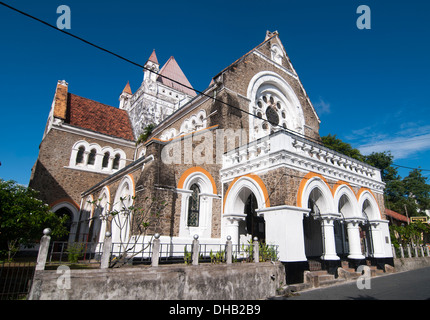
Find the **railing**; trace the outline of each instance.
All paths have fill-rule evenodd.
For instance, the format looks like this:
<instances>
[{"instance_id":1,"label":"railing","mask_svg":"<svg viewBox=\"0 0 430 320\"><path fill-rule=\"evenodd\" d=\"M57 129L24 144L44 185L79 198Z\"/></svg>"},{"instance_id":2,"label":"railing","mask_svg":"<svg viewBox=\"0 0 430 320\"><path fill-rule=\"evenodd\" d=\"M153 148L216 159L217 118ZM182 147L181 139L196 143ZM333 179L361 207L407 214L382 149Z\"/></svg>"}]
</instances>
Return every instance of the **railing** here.
<instances>
[{"instance_id":1,"label":"railing","mask_svg":"<svg viewBox=\"0 0 430 320\"><path fill-rule=\"evenodd\" d=\"M54 241L50 243L46 264L46 265L50 266L67 265L96 265L100 264L102 243L80 242L66 242Z\"/></svg>"},{"instance_id":2,"label":"railing","mask_svg":"<svg viewBox=\"0 0 430 320\"><path fill-rule=\"evenodd\" d=\"M0 262L0 300L17 300L26 299L30 289L36 264L33 260L29 262Z\"/></svg>"},{"instance_id":3,"label":"railing","mask_svg":"<svg viewBox=\"0 0 430 320\"><path fill-rule=\"evenodd\" d=\"M397 247L393 245L392 246L392 250L394 259L395 258L405 258L424 257L429 257L430 255L430 250L428 245L418 245L408 244L404 246L401 244Z\"/></svg>"},{"instance_id":4,"label":"railing","mask_svg":"<svg viewBox=\"0 0 430 320\"><path fill-rule=\"evenodd\" d=\"M42 237L38 258L36 270L44 270L46 266L51 267L63 265L106 268L128 264L145 264L153 266L171 263L183 263L197 265L201 263L225 263L230 264L236 262L251 262L278 261L278 246L260 243L256 240L247 244L235 245L228 239L225 244L216 244L200 243L196 235L191 243L160 243L158 233L151 242L134 243L126 245L121 243L112 243L111 237L106 237L104 243L78 243L50 241L49 232Z\"/></svg>"}]
</instances>

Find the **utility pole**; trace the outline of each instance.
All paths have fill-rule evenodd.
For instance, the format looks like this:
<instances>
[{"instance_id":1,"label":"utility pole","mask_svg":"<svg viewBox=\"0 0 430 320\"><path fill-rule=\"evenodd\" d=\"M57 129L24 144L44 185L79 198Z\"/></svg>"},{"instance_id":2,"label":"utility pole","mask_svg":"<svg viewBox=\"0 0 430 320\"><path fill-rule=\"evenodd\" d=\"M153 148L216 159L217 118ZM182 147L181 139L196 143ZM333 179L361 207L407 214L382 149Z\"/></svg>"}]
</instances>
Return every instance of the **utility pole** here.
<instances>
[{"instance_id":1,"label":"utility pole","mask_svg":"<svg viewBox=\"0 0 430 320\"><path fill-rule=\"evenodd\" d=\"M407 208L405 203L404 205L405 211L407 218L408 226L410 223L410 219L409 218Z\"/></svg>"}]
</instances>

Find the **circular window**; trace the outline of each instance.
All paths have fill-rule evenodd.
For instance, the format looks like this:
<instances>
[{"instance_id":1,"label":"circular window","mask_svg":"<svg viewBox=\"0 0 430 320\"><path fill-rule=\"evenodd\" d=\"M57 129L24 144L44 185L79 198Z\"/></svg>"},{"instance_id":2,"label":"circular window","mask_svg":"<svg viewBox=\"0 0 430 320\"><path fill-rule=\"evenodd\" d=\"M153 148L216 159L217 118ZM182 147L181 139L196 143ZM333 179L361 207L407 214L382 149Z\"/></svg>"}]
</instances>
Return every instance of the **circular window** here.
<instances>
[{"instance_id":1,"label":"circular window","mask_svg":"<svg viewBox=\"0 0 430 320\"><path fill-rule=\"evenodd\" d=\"M275 126L279 124L279 118L278 114L273 108L269 106L266 110L266 112L267 120L268 120L270 124Z\"/></svg>"}]
</instances>

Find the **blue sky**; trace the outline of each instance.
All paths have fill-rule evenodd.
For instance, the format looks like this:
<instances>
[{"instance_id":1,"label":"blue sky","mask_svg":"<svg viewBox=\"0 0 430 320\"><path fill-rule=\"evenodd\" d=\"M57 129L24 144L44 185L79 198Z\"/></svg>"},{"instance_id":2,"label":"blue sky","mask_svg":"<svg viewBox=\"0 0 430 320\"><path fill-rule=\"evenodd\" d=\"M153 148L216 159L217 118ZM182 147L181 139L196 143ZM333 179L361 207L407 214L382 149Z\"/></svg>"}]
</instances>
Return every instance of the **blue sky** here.
<instances>
[{"instance_id":1,"label":"blue sky","mask_svg":"<svg viewBox=\"0 0 430 320\"><path fill-rule=\"evenodd\" d=\"M46 0L42 1L18 0L5 0L6 3L55 25L59 16L56 12L58 5L68 5L71 10L71 32L143 65L154 48L162 65L173 55L195 89L204 90L217 73L264 40L266 30L277 31L296 70L321 119L320 136L332 133L366 154L376 151L391 150L397 165L430 169L430 111L428 99L430 84L430 18L430 2L423 0L397 1L367 0L312 1L308 0L224 1L150 1L126 0L120 1ZM128 80L134 93L144 79L142 70L8 9L0 5L0 111L0 178L11 179L27 185L38 150L58 80L66 80L72 93L118 107L118 97ZM359 30L356 25L358 5L368 5L371 10L371 30ZM407 176L409 169L398 169L401 176ZM424 171L425 176L430 176L430 171Z\"/></svg>"}]
</instances>

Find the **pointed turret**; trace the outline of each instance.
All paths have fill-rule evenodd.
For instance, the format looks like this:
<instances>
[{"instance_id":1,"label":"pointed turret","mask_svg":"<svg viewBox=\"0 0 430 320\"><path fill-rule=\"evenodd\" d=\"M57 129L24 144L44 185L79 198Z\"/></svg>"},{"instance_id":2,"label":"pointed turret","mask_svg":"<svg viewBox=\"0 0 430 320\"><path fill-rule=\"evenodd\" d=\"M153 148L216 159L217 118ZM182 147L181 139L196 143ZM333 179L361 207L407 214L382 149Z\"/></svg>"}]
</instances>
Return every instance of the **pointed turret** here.
<instances>
[{"instance_id":1,"label":"pointed turret","mask_svg":"<svg viewBox=\"0 0 430 320\"><path fill-rule=\"evenodd\" d=\"M128 81L124 89L123 88L123 93L133 94L132 93L130 86L129 81Z\"/></svg>"},{"instance_id":2,"label":"pointed turret","mask_svg":"<svg viewBox=\"0 0 430 320\"><path fill-rule=\"evenodd\" d=\"M127 104L128 100L132 97L132 92L130 86L129 81L128 81L121 94L119 98L120 103L119 108L120 109L127 109Z\"/></svg>"},{"instance_id":3,"label":"pointed turret","mask_svg":"<svg viewBox=\"0 0 430 320\"><path fill-rule=\"evenodd\" d=\"M153 49L153 51L151 55L148 60L149 61L156 63L154 64L159 64L158 61L155 51L155 49Z\"/></svg>"},{"instance_id":4,"label":"pointed turret","mask_svg":"<svg viewBox=\"0 0 430 320\"><path fill-rule=\"evenodd\" d=\"M144 66L145 67L144 72L144 80L151 81L156 81L157 74L159 70L159 65L157 57L154 49L152 53L147 61Z\"/></svg>"}]
</instances>

